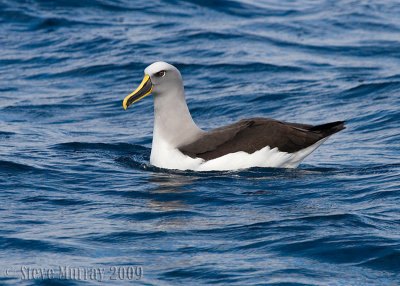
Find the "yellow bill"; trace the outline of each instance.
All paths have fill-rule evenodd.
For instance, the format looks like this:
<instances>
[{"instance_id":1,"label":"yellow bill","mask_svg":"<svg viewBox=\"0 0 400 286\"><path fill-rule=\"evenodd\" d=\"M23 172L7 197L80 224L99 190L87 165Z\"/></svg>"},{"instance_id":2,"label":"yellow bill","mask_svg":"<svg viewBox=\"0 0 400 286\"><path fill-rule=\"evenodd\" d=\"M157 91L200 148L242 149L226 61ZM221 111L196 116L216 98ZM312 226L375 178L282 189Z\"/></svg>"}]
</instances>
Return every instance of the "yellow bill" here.
<instances>
[{"instance_id":1,"label":"yellow bill","mask_svg":"<svg viewBox=\"0 0 400 286\"><path fill-rule=\"evenodd\" d=\"M141 83L137 89L129 95L124 98L123 102L123 106L125 110L132 104L150 94L152 90L153 86L150 78L149 75L145 75Z\"/></svg>"}]
</instances>

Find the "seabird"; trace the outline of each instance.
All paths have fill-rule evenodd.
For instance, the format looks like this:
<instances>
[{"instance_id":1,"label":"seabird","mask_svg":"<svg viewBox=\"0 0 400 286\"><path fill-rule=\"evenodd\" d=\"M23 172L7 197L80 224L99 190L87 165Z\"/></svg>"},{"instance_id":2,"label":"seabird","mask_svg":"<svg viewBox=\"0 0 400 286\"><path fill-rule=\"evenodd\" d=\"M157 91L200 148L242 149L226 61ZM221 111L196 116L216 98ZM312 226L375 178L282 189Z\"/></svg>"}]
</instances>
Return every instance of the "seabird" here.
<instances>
[{"instance_id":1,"label":"seabird","mask_svg":"<svg viewBox=\"0 0 400 286\"><path fill-rule=\"evenodd\" d=\"M123 100L123 106L126 110L130 105L152 93L154 100L154 127L150 163L156 167L171 169L204 171L215 170L234 170L255 167L271 167L296 168L302 160L322 144L331 135L344 129L344 121L338 121L315 126L311 125L285 122L267 118L256 118L244 119L232 124L207 131L200 129L193 120L185 100L182 76L177 68L165 62L156 62L144 69L145 76L138 88Z\"/></svg>"}]
</instances>

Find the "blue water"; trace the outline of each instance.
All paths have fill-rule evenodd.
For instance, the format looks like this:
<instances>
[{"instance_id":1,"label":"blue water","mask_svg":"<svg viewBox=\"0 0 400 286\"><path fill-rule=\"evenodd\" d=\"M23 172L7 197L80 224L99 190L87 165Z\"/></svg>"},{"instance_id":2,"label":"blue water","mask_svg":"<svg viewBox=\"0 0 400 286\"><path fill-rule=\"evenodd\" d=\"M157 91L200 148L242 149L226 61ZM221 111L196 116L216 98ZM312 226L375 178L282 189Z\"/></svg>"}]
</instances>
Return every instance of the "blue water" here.
<instances>
[{"instance_id":1,"label":"blue water","mask_svg":"<svg viewBox=\"0 0 400 286\"><path fill-rule=\"evenodd\" d=\"M105 284L170 285L277 285L397 285L400 281L400 5L398 1L262 1L245 0L213 1L43 0L0 0L0 285L98 285L100 280ZM295 122L314 124L347 119L347 129L333 136L295 170L257 168L235 172L178 172L159 169L149 165L153 122L152 98L148 97L124 111L121 102L141 81L144 67L159 59L177 65L182 73L189 107L198 126L208 129L235 122L239 119L260 116ZM85 270L104 269L104 277L59 277L59 267ZM115 269L135 270L134 276L113 276ZM49 268L56 272L49 276L37 274Z\"/></svg>"}]
</instances>

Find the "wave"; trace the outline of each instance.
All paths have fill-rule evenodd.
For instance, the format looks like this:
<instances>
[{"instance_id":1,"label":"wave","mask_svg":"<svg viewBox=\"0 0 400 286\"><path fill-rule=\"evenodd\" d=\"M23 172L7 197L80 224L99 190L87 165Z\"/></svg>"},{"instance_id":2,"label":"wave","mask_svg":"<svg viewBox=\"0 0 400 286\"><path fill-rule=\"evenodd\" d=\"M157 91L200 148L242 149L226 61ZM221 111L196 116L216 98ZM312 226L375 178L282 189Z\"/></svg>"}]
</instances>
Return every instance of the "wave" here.
<instances>
[{"instance_id":1,"label":"wave","mask_svg":"<svg viewBox=\"0 0 400 286\"><path fill-rule=\"evenodd\" d=\"M0 106L0 215L0 247L10 266L47 263L41 267L63 264L83 266L137 264L143 265L145 273L142 283L219 284L301 283L306 284L396 284L398 280L398 265L399 191L399 82L399 6L395 1L367 2L331 1L326 2L230 0L226 1L176 0L135 1L121 0L21 1L3 0L0 4L0 87L2 98ZM121 104L124 96L139 84L145 66L159 60L170 62L181 70L192 115L201 127L209 129L250 117L265 116L291 122L310 123L348 119L347 129L332 138L297 169L253 168L243 170L202 172L169 170L154 167L149 163L153 112L151 97L124 113ZM21 281L3 278L0 283L17 284ZM55 281L27 281L32 284L50 284Z\"/></svg>"},{"instance_id":2,"label":"wave","mask_svg":"<svg viewBox=\"0 0 400 286\"><path fill-rule=\"evenodd\" d=\"M10 161L0 160L0 171L13 173L14 172L41 172L44 171L40 169L26 164L23 164Z\"/></svg>"},{"instance_id":3,"label":"wave","mask_svg":"<svg viewBox=\"0 0 400 286\"><path fill-rule=\"evenodd\" d=\"M144 152L148 152L149 149L140 145L131 144L127 143L100 143L78 142L68 142L56 144L53 148L60 150L79 151L90 151L94 150L111 151L122 152L128 154L140 154Z\"/></svg>"},{"instance_id":4,"label":"wave","mask_svg":"<svg viewBox=\"0 0 400 286\"><path fill-rule=\"evenodd\" d=\"M390 81L386 82L362 83L345 91L342 96L342 97L349 98L354 98L362 96L364 97L370 94L375 94L378 92L383 92L387 91L394 92L400 89L400 81Z\"/></svg>"},{"instance_id":5,"label":"wave","mask_svg":"<svg viewBox=\"0 0 400 286\"><path fill-rule=\"evenodd\" d=\"M77 249L73 247L60 245L58 244L42 240L26 239L11 237L6 237L0 236L0 245L3 250L7 249L11 249L21 251L36 251L45 252L62 253L66 254L67 253L73 253L77 251Z\"/></svg>"}]
</instances>

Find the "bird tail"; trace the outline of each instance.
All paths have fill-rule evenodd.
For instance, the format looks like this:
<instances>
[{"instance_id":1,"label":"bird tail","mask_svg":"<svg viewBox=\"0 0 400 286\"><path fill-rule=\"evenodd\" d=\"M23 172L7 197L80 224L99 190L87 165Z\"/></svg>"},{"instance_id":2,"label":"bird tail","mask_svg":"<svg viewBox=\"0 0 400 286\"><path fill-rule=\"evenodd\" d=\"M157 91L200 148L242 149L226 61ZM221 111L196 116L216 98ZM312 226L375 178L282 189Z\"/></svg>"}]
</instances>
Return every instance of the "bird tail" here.
<instances>
[{"instance_id":1,"label":"bird tail","mask_svg":"<svg viewBox=\"0 0 400 286\"><path fill-rule=\"evenodd\" d=\"M318 133L320 133L325 137L329 136L342 130L346 128L344 125L345 121L335 121L337 122L333 122L315 126L312 127L308 130L310 131Z\"/></svg>"}]
</instances>

